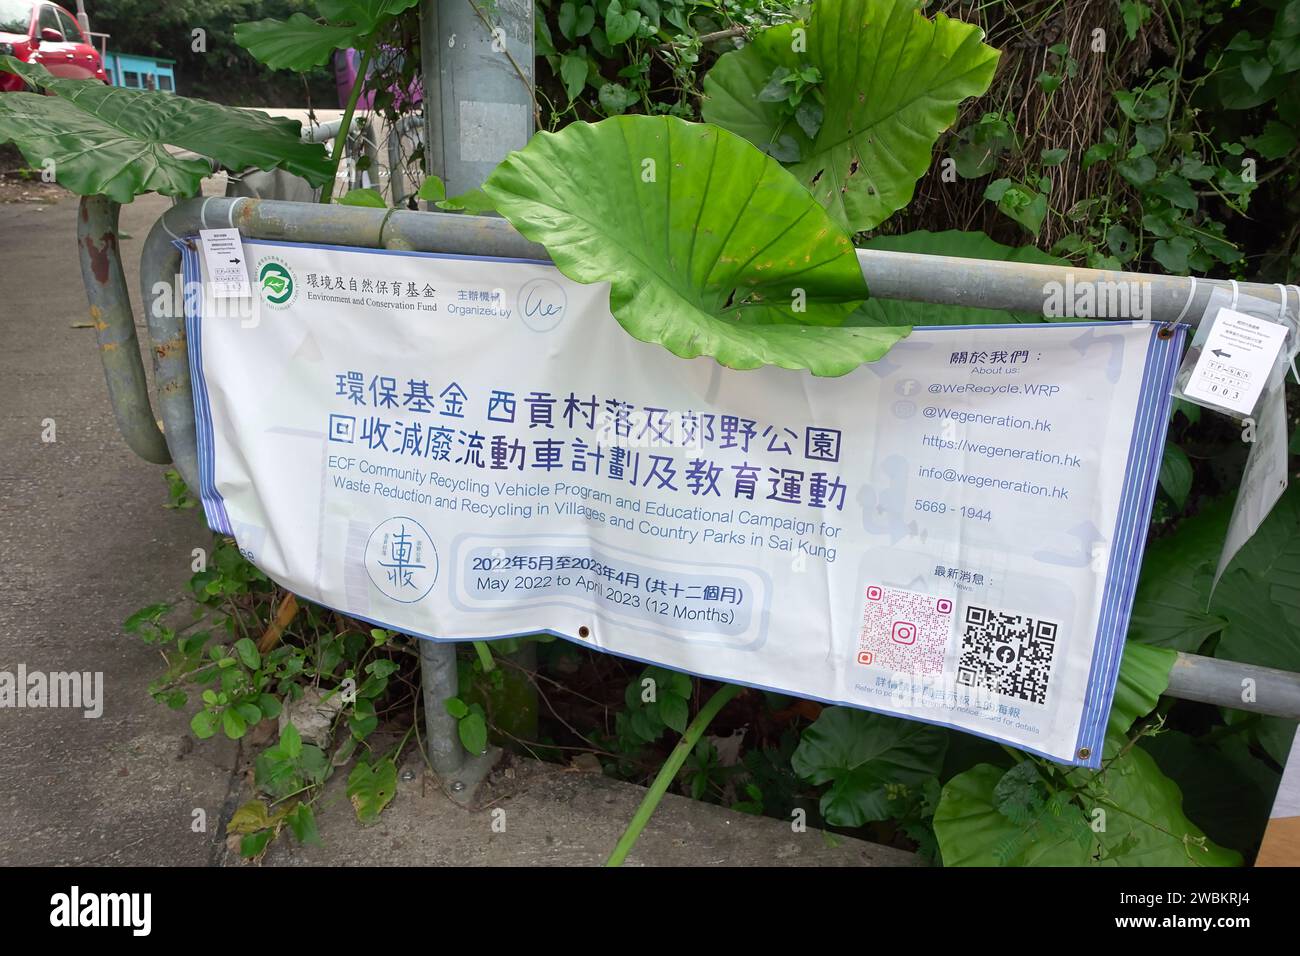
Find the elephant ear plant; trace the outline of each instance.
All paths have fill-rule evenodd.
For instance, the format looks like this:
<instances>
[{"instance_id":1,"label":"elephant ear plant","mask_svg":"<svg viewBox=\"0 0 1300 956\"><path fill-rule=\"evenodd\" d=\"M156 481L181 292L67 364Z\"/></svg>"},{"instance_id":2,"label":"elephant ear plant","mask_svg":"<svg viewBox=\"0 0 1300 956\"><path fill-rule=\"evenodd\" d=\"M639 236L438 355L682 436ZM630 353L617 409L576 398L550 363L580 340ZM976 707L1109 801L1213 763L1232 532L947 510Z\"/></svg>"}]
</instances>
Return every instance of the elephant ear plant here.
<instances>
[{"instance_id":1,"label":"elephant ear plant","mask_svg":"<svg viewBox=\"0 0 1300 956\"><path fill-rule=\"evenodd\" d=\"M54 77L43 67L0 56L0 69L20 75L34 91L0 94L0 142L13 142L35 168L53 168L58 184L82 196L102 195L118 203L130 203L136 195L151 192L176 197L196 196L202 179L212 173L211 160L231 169L285 169L319 187L333 177L329 161L322 146L301 142L299 122L157 91L136 91L108 86L93 80L71 80ZM178 156L172 148L184 149L199 156Z\"/></svg>"}]
</instances>

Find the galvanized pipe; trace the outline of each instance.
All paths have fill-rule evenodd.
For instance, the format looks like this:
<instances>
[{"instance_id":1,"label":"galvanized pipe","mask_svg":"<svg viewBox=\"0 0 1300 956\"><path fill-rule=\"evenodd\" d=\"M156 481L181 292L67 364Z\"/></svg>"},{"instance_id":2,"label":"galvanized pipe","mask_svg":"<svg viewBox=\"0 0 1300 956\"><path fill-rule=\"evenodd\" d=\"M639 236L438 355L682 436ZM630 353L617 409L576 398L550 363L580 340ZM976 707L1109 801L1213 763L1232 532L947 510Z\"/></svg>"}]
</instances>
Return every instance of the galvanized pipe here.
<instances>
[{"instance_id":1,"label":"galvanized pipe","mask_svg":"<svg viewBox=\"0 0 1300 956\"><path fill-rule=\"evenodd\" d=\"M871 297L1042 314L1049 288L1055 286L1059 292L1091 286L1095 297L1106 299L1110 291L1122 291L1125 301L1133 302L1135 294L1149 300L1150 314L1099 315L1095 317L1117 319L1147 319L1158 322L1184 321L1195 325L1215 288L1233 289L1230 281L1099 270L1066 266L963 258L878 250L858 249L858 257ZM1238 282L1238 292L1277 303L1282 296L1276 285Z\"/></svg>"},{"instance_id":2,"label":"galvanized pipe","mask_svg":"<svg viewBox=\"0 0 1300 956\"><path fill-rule=\"evenodd\" d=\"M1188 654L1180 652L1170 672L1167 696L1201 702L1228 708L1293 719L1300 717L1300 674L1259 666Z\"/></svg>"},{"instance_id":3,"label":"galvanized pipe","mask_svg":"<svg viewBox=\"0 0 1300 956\"><path fill-rule=\"evenodd\" d=\"M420 653L427 753L433 769L440 777L449 778L462 768L465 761L465 752L459 740L458 721L447 711L446 702L457 695L458 685L457 662L454 644L420 640L419 645Z\"/></svg>"},{"instance_id":4,"label":"galvanized pipe","mask_svg":"<svg viewBox=\"0 0 1300 956\"><path fill-rule=\"evenodd\" d=\"M1132 283L1134 288L1149 289L1152 321L1196 321L1213 288L1232 288L1228 281L1097 270L1065 266L1017 263L861 249L856 253L872 297L1035 313L1041 313L1048 283L1078 289L1091 284L1103 298L1110 283ZM208 225L231 220L231 203L247 201L258 205L240 208L238 225L251 237L370 247L383 247L513 258L549 260L545 248L522 237L509 223L499 218L401 209L388 212L367 207L315 206L266 200L222 199L191 200L172 211L177 214L192 204L205 203ZM1239 294L1279 302L1279 288L1270 284L1239 282Z\"/></svg>"},{"instance_id":5,"label":"galvanized pipe","mask_svg":"<svg viewBox=\"0 0 1300 956\"><path fill-rule=\"evenodd\" d=\"M88 196L80 200L77 230L80 264L112 408L121 434L134 452L146 461L166 465L172 460L150 405L131 301L121 261L117 230L120 205L104 196Z\"/></svg>"}]
</instances>

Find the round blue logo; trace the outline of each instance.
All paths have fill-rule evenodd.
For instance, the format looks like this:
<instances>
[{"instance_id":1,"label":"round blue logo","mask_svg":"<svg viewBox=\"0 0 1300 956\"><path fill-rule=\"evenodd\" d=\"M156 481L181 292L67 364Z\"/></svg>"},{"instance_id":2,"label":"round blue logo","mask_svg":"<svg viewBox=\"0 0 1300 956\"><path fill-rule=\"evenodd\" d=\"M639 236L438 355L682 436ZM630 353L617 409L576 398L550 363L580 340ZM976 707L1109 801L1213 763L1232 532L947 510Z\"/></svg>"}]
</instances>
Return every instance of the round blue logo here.
<instances>
[{"instance_id":1,"label":"round blue logo","mask_svg":"<svg viewBox=\"0 0 1300 956\"><path fill-rule=\"evenodd\" d=\"M438 576L438 556L431 537L421 525L410 517L396 516L382 522L370 533L365 552L365 565L372 583L388 597L401 603L417 603L429 594Z\"/></svg>"},{"instance_id":2,"label":"round blue logo","mask_svg":"<svg viewBox=\"0 0 1300 956\"><path fill-rule=\"evenodd\" d=\"M527 327L536 332L548 332L556 328L564 316L567 305L567 297L563 288L556 282L548 278L537 278L529 281L520 288L517 299L517 305L520 318Z\"/></svg>"}]
</instances>

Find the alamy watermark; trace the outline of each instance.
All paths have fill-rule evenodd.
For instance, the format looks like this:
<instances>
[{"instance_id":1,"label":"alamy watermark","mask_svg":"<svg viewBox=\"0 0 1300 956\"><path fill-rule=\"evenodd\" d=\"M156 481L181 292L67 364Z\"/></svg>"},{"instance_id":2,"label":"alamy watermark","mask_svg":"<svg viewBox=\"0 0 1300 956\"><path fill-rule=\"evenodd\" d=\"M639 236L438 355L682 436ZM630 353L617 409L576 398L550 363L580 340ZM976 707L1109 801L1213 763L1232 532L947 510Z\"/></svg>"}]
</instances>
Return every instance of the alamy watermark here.
<instances>
[{"instance_id":1,"label":"alamy watermark","mask_svg":"<svg viewBox=\"0 0 1300 956\"><path fill-rule=\"evenodd\" d=\"M1073 272L1066 272L1065 282L1050 281L1043 284L1043 316L1051 319L1072 318L1128 319L1150 321L1152 296L1150 282L1136 280L1098 281L1082 281L1076 284Z\"/></svg>"},{"instance_id":2,"label":"alamy watermark","mask_svg":"<svg viewBox=\"0 0 1300 956\"><path fill-rule=\"evenodd\" d=\"M99 718L103 712L103 672L29 671L25 664L18 664L16 671L0 670L0 708L61 708L82 709L84 718Z\"/></svg>"}]
</instances>

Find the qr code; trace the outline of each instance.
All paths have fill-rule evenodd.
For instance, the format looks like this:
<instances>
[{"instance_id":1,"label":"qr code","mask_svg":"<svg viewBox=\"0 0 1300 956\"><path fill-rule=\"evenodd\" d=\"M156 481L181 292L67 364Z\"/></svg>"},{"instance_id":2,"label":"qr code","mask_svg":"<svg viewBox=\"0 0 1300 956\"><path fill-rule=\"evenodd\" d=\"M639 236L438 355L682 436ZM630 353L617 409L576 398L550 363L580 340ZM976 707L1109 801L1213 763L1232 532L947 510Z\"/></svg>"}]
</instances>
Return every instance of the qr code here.
<instances>
[{"instance_id":1,"label":"qr code","mask_svg":"<svg viewBox=\"0 0 1300 956\"><path fill-rule=\"evenodd\" d=\"M995 693L1040 705L1045 703L1052 667L1058 627L1058 623L1038 618L976 606L966 606L957 673L957 684L986 689Z\"/></svg>"},{"instance_id":2,"label":"qr code","mask_svg":"<svg viewBox=\"0 0 1300 956\"><path fill-rule=\"evenodd\" d=\"M871 585L866 588L862 625L856 660L859 664L921 675L939 674L943 671L946 652L953 628L953 605L950 599L889 587Z\"/></svg>"}]
</instances>

